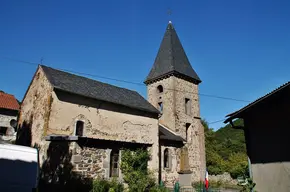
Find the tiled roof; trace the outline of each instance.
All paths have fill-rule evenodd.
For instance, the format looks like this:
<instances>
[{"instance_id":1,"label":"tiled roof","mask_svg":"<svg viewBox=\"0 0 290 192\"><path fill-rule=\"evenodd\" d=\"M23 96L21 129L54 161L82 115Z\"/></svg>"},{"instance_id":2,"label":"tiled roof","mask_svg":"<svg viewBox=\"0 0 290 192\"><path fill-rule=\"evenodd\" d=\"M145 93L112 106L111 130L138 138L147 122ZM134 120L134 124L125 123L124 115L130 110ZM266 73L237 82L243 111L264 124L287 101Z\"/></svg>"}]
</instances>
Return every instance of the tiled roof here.
<instances>
[{"instance_id":1,"label":"tiled roof","mask_svg":"<svg viewBox=\"0 0 290 192\"><path fill-rule=\"evenodd\" d=\"M18 102L16 98L12 95L6 93L0 92L0 108L5 109L15 110L19 110L20 107Z\"/></svg>"},{"instance_id":2,"label":"tiled roof","mask_svg":"<svg viewBox=\"0 0 290 192\"><path fill-rule=\"evenodd\" d=\"M192 67L189 61L181 43L177 34L171 22L168 25L162 41L157 55L153 66L151 70L144 83L148 84L156 80L164 77L168 75L178 75L194 81L200 83L201 81L197 74Z\"/></svg>"},{"instance_id":3,"label":"tiled roof","mask_svg":"<svg viewBox=\"0 0 290 192\"><path fill-rule=\"evenodd\" d=\"M226 117L230 117L229 118L225 120L225 123L229 122L232 119L237 118L238 115L247 110L255 105L271 96L280 91L290 86L290 81L284 84L267 94L262 97L261 97L254 101L242 108L232 113L227 115Z\"/></svg>"},{"instance_id":4,"label":"tiled roof","mask_svg":"<svg viewBox=\"0 0 290 192\"><path fill-rule=\"evenodd\" d=\"M83 96L108 102L125 106L132 108L157 114L160 112L154 107L145 99L138 93L134 91L104 83L91 79L73 74L62 71L45 66L41 64L41 67L46 75L46 76L54 88L76 94Z\"/></svg>"}]
</instances>

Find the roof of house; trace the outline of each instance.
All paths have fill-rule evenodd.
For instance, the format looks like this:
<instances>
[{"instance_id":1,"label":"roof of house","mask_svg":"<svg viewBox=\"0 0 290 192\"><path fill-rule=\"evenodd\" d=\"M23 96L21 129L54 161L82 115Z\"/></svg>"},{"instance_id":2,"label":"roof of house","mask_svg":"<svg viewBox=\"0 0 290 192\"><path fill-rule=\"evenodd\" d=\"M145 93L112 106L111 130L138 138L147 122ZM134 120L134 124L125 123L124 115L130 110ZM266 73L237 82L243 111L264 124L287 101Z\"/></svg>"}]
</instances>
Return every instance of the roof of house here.
<instances>
[{"instance_id":1,"label":"roof of house","mask_svg":"<svg viewBox=\"0 0 290 192\"><path fill-rule=\"evenodd\" d=\"M238 118L239 115L244 112L248 110L252 107L263 101L284 89L290 86L290 81L284 84L267 94L261 97L254 101L242 108L232 113L227 115L226 117L230 117L223 122L226 123L233 119Z\"/></svg>"},{"instance_id":2,"label":"roof of house","mask_svg":"<svg viewBox=\"0 0 290 192\"><path fill-rule=\"evenodd\" d=\"M96 99L112 103L121 105L139 110L158 114L160 112L138 93L134 91L104 83L91 79L73 74L48 67L49 66L40 65L49 81L53 87L57 89L75 94L94 99Z\"/></svg>"},{"instance_id":3,"label":"roof of house","mask_svg":"<svg viewBox=\"0 0 290 192\"><path fill-rule=\"evenodd\" d=\"M194 81L200 83L201 81L197 74L192 67L189 61L181 43L177 34L171 22L170 21L167 27L157 55L153 66L149 74L144 82L146 84L153 82L158 79L165 77L169 75L178 75Z\"/></svg>"},{"instance_id":4,"label":"roof of house","mask_svg":"<svg viewBox=\"0 0 290 192\"><path fill-rule=\"evenodd\" d=\"M15 110L19 110L20 106L17 100L13 95L2 92L0 92L0 108L4 109Z\"/></svg>"}]
</instances>

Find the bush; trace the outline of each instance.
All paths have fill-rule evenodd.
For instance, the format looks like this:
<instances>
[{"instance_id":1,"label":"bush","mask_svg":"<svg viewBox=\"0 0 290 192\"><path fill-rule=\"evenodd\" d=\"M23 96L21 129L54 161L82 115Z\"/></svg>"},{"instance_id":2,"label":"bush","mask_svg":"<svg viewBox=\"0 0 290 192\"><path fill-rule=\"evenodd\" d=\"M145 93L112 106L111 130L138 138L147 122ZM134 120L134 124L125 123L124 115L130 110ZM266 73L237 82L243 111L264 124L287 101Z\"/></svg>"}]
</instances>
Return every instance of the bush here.
<instances>
[{"instance_id":1,"label":"bush","mask_svg":"<svg viewBox=\"0 0 290 192\"><path fill-rule=\"evenodd\" d=\"M151 188L155 186L155 180L151 173L148 171L147 166L148 160L150 159L150 155L146 149L142 149L132 150L126 149L122 151L121 168L124 178L124 180L128 185L129 192L139 192L150 191Z\"/></svg>"},{"instance_id":2,"label":"bush","mask_svg":"<svg viewBox=\"0 0 290 192\"><path fill-rule=\"evenodd\" d=\"M169 190L164 187L158 186L157 185L149 189L149 192L169 192Z\"/></svg>"},{"instance_id":3,"label":"bush","mask_svg":"<svg viewBox=\"0 0 290 192\"><path fill-rule=\"evenodd\" d=\"M247 178L248 182L247 185L243 186L242 190L239 191L242 192L249 192L253 191L254 187L255 187L256 183L255 184L251 178Z\"/></svg>"},{"instance_id":4,"label":"bush","mask_svg":"<svg viewBox=\"0 0 290 192\"><path fill-rule=\"evenodd\" d=\"M93 187L91 191L92 192L123 192L124 190L124 185L116 181L116 179L112 179L114 180L110 181L103 179L98 179L93 181Z\"/></svg>"}]
</instances>

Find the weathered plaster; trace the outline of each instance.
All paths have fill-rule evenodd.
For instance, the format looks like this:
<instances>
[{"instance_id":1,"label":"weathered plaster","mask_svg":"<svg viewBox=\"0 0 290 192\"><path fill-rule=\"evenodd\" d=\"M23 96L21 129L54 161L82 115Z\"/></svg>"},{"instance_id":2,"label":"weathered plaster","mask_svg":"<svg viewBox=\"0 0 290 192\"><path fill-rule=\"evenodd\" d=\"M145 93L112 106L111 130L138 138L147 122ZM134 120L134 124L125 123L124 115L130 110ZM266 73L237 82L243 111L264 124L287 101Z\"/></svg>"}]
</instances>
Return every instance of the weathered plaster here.
<instances>
[{"instance_id":1,"label":"weathered plaster","mask_svg":"<svg viewBox=\"0 0 290 192\"><path fill-rule=\"evenodd\" d=\"M46 120L49 119L49 115L50 107L48 104L51 98L52 87L43 72L41 68L38 68L32 81L23 100L21 107L20 115L18 123L21 127L25 122L31 127L32 141L31 145L33 146L36 144L40 146L40 162L41 164L46 157L46 150L49 144L48 142L44 140L44 136L46 136L44 128L46 124Z\"/></svg>"},{"instance_id":2,"label":"weathered plaster","mask_svg":"<svg viewBox=\"0 0 290 192\"><path fill-rule=\"evenodd\" d=\"M76 121L80 120L84 122L84 137L109 140L115 140L127 142L152 144L151 150L152 158L148 164L151 169L158 169L158 120L153 118L140 116L132 114L123 113L121 109L118 111L110 110L112 104L108 104L100 101L92 100L88 100L88 102L93 102L88 106L67 102L59 99L59 95L54 92L52 94L53 103L52 101L49 123L49 127L46 134L56 134L73 135L75 130L75 125ZM77 101L79 99L81 100L85 98L76 97ZM94 106L101 106L101 108L97 108ZM97 105L99 101L100 105Z\"/></svg>"},{"instance_id":3,"label":"weathered plaster","mask_svg":"<svg viewBox=\"0 0 290 192\"><path fill-rule=\"evenodd\" d=\"M74 135L76 122L80 120L84 122L84 137L108 140L114 140L135 143L142 143L152 145L148 149L151 155L151 159L148 163L148 167L157 173L158 165L158 118L151 115L141 115L133 109L129 109L112 104L85 98L70 94L59 95L60 93L55 92L43 72L39 67L27 91L21 107L19 122L20 128L25 121L31 127L32 137L32 141L31 145L37 144L40 149L40 163L42 164L47 157L46 153L50 142L44 140L44 136L52 134L70 135ZM103 149L91 148L86 147L82 149L78 148L78 143L71 143L70 148L77 155L81 156L81 162L75 163L75 171L82 172L82 175L94 177L99 176L104 177L108 177L109 169L108 164L110 161L108 154L108 150L105 145ZM72 103L67 101L71 99L75 100ZM84 100L87 104L82 104Z\"/></svg>"}]
</instances>

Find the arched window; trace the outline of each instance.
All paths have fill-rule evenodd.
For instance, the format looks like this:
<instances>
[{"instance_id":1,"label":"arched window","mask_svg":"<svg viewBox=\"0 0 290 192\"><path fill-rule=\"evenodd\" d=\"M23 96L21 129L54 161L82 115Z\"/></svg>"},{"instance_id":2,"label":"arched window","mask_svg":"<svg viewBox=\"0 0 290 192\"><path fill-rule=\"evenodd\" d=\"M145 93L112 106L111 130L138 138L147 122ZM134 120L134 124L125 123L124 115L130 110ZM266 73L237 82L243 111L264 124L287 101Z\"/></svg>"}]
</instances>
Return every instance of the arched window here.
<instances>
[{"instance_id":1,"label":"arched window","mask_svg":"<svg viewBox=\"0 0 290 192\"><path fill-rule=\"evenodd\" d=\"M163 91L163 87L164 86L160 85L158 86L157 87L158 93L162 93Z\"/></svg>"},{"instance_id":2,"label":"arched window","mask_svg":"<svg viewBox=\"0 0 290 192\"><path fill-rule=\"evenodd\" d=\"M169 150L167 147L164 151L164 166L163 164L164 168L169 168Z\"/></svg>"},{"instance_id":3,"label":"arched window","mask_svg":"<svg viewBox=\"0 0 290 192\"><path fill-rule=\"evenodd\" d=\"M75 135L78 136L83 136L84 122L82 121L77 121L76 124Z\"/></svg>"},{"instance_id":4,"label":"arched window","mask_svg":"<svg viewBox=\"0 0 290 192\"><path fill-rule=\"evenodd\" d=\"M110 177L118 177L119 175L119 150L112 150L110 156Z\"/></svg>"}]
</instances>

